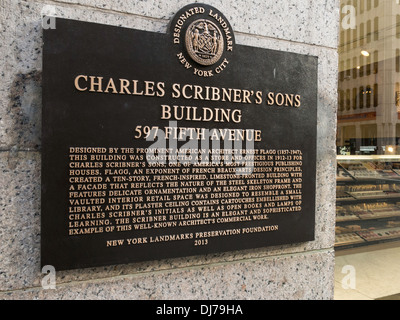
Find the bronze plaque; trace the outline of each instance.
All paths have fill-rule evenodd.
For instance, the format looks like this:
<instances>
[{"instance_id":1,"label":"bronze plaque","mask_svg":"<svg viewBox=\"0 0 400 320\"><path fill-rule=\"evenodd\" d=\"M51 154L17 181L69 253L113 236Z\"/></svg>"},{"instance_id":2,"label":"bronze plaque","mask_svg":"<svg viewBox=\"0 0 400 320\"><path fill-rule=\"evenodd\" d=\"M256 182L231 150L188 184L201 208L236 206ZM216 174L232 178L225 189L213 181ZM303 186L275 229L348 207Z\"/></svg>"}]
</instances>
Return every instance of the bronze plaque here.
<instances>
[{"instance_id":1,"label":"bronze plaque","mask_svg":"<svg viewBox=\"0 0 400 320\"><path fill-rule=\"evenodd\" d=\"M181 9L172 20L166 34L56 18L55 28L44 30L43 78L42 191L42 265L53 265L57 270L98 266L238 250L314 240L316 155L317 97L317 57L240 45L235 42L234 33L226 17L215 8L201 4L192 4Z\"/></svg>"}]
</instances>

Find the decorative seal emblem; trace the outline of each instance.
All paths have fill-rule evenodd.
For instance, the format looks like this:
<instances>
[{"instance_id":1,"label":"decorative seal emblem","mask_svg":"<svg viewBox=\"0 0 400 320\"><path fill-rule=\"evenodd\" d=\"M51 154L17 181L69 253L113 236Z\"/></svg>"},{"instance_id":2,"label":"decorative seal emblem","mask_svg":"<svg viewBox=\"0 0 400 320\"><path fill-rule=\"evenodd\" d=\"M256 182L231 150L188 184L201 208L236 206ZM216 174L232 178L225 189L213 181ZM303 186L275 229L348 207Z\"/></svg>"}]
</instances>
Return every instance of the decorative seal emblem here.
<instances>
[{"instance_id":1,"label":"decorative seal emblem","mask_svg":"<svg viewBox=\"0 0 400 320\"><path fill-rule=\"evenodd\" d=\"M185 39L186 50L191 58L199 64L208 66L216 63L221 57L223 52L224 46L223 36L221 31L217 25L211 21L206 19L198 19L191 23L187 29Z\"/></svg>"},{"instance_id":2,"label":"decorative seal emblem","mask_svg":"<svg viewBox=\"0 0 400 320\"><path fill-rule=\"evenodd\" d=\"M173 43L174 53L178 61L183 67L199 77L209 77L217 75L227 68L233 54L234 44L234 36L232 28L224 15L213 7L203 4L195 3L184 7L180 10L176 14L171 22L170 31L171 38Z\"/></svg>"}]
</instances>

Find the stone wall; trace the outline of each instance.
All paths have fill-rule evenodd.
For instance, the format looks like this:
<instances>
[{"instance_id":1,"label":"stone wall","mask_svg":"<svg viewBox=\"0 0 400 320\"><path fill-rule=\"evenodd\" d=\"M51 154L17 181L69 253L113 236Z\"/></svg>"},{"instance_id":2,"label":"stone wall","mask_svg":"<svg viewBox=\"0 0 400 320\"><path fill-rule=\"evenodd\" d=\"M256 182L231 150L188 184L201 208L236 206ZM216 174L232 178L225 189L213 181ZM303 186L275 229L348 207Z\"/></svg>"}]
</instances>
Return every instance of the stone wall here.
<instances>
[{"instance_id":1,"label":"stone wall","mask_svg":"<svg viewBox=\"0 0 400 320\"><path fill-rule=\"evenodd\" d=\"M333 299L334 278L335 173L336 163L335 140L336 132L337 44L339 17L339 1L288 0L284 1L262 0L205 0L204 2L219 9L227 18L234 29L237 44L318 56L318 97L317 172L315 241L305 243L150 262L57 272L55 289L42 289L41 282L43 276L40 265L41 94L42 46L42 14L52 14L59 17L165 33L170 19L180 8L194 1L173 0L167 1L48 0L38 1L0 0L0 268L0 299Z\"/></svg>"}]
</instances>

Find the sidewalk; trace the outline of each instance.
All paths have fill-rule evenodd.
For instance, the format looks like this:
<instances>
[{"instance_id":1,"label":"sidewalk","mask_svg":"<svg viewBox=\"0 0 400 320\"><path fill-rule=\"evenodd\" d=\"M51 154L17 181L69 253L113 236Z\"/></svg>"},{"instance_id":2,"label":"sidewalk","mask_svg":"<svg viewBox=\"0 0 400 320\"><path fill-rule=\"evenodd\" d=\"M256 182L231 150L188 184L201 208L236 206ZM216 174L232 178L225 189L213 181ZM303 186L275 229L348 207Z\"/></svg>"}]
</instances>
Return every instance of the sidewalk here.
<instances>
[{"instance_id":1,"label":"sidewalk","mask_svg":"<svg viewBox=\"0 0 400 320\"><path fill-rule=\"evenodd\" d=\"M400 242L392 242L368 247L351 249L340 251L336 251L335 268L335 285L334 300L372 300L376 299L395 300L400 300ZM347 289L343 288L342 281L346 284L352 284L347 281L350 275L349 270L355 270L355 284L354 289L351 288ZM347 269L342 268L348 265Z\"/></svg>"}]
</instances>

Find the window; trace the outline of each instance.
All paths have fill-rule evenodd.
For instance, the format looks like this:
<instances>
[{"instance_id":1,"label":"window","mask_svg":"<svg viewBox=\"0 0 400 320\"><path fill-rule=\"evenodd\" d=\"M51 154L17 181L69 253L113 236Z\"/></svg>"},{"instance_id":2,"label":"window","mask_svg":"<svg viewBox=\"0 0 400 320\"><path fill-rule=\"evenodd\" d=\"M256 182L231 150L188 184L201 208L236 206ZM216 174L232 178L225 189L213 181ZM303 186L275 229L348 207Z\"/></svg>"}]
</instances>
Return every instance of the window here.
<instances>
[{"instance_id":1,"label":"window","mask_svg":"<svg viewBox=\"0 0 400 320\"><path fill-rule=\"evenodd\" d=\"M345 62L341 61L339 63L339 81L343 81L344 79L344 63Z\"/></svg>"},{"instance_id":2,"label":"window","mask_svg":"<svg viewBox=\"0 0 400 320\"><path fill-rule=\"evenodd\" d=\"M396 17L396 37L399 38L400 38L400 14L397 14Z\"/></svg>"},{"instance_id":3,"label":"window","mask_svg":"<svg viewBox=\"0 0 400 320\"><path fill-rule=\"evenodd\" d=\"M364 76L364 57L361 55L360 54L359 61L359 76L362 77Z\"/></svg>"},{"instance_id":4,"label":"window","mask_svg":"<svg viewBox=\"0 0 400 320\"><path fill-rule=\"evenodd\" d=\"M365 59L367 60L366 69L366 74L369 75L371 74L371 55L370 55Z\"/></svg>"},{"instance_id":5,"label":"window","mask_svg":"<svg viewBox=\"0 0 400 320\"><path fill-rule=\"evenodd\" d=\"M357 66L358 66L357 62L357 58L355 57L353 57L352 76L353 79L356 79L357 77L358 70Z\"/></svg>"},{"instance_id":6,"label":"window","mask_svg":"<svg viewBox=\"0 0 400 320\"><path fill-rule=\"evenodd\" d=\"M372 90L370 86L368 85L365 90L366 103L366 107L369 108L371 107L371 98Z\"/></svg>"},{"instance_id":7,"label":"window","mask_svg":"<svg viewBox=\"0 0 400 320\"><path fill-rule=\"evenodd\" d=\"M359 90L359 108L362 109L363 109L364 105L364 97L365 95L364 88L362 85Z\"/></svg>"},{"instance_id":8,"label":"window","mask_svg":"<svg viewBox=\"0 0 400 320\"><path fill-rule=\"evenodd\" d=\"M353 88L352 92L353 94L353 105L352 107L354 111L357 107L357 88Z\"/></svg>"},{"instance_id":9,"label":"window","mask_svg":"<svg viewBox=\"0 0 400 320\"><path fill-rule=\"evenodd\" d=\"M378 60L379 62L378 50L375 50L373 54L373 73L376 74L378 73L378 65L379 67Z\"/></svg>"},{"instance_id":10,"label":"window","mask_svg":"<svg viewBox=\"0 0 400 320\"><path fill-rule=\"evenodd\" d=\"M357 29L358 28L354 28L352 32L352 38L353 48L356 48L358 44Z\"/></svg>"},{"instance_id":11,"label":"window","mask_svg":"<svg viewBox=\"0 0 400 320\"><path fill-rule=\"evenodd\" d=\"M343 111L344 109L344 97L343 90L339 90L338 92L339 96L339 107L338 109L339 111Z\"/></svg>"},{"instance_id":12,"label":"window","mask_svg":"<svg viewBox=\"0 0 400 320\"><path fill-rule=\"evenodd\" d=\"M364 40L365 36L364 31L364 23L360 23L359 32L359 46L363 46L364 44Z\"/></svg>"},{"instance_id":13,"label":"window","mask_svg":"<svg viewBox=\"0 0 400 320\"><path fill-rule=\"evenodd\" d=\"M349 79L351 75L350 76L351 70L351 68L350 59L347 59L346 62L346 71L345 75L346 79Z\"/></svg>"},{"instance_id":14,"label":"window","mask_svg":"<svg viewBox=\"0 0 400 320\"><path fill-rule=\"evenodd\" d=\"M350 97L350 89L347 89L346 91L346 95L345 99L346 98L345 100L346 110L350 110L350 106L351 102Z\"/></svg>"},{"instance_id":15,"label":"window","mask_svg":"<svg viewBox=\"0 0 400 320\"><path fill-rule=\"evenodd\" d=\"M348 30L340 30L341 41L351 36L353 45L343 47L339 54L339 73L338 90L337 155L337 231L336 248L349 248L392 243L400 248L400 0L391 0L383 1L373 0L345 1L341 0L341 4L351 4L357 6L356 27L349 35Z\"/></svg>"}]
</instances>

